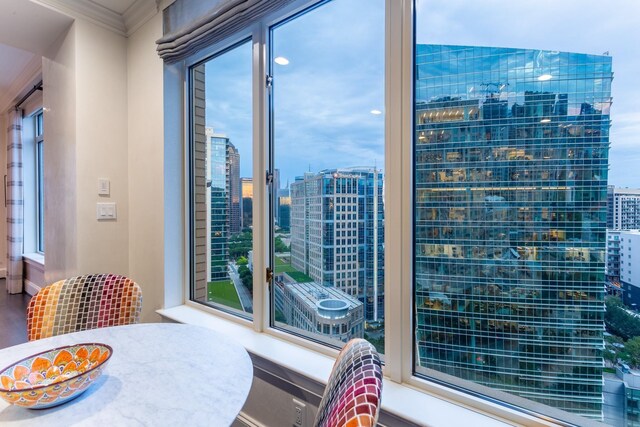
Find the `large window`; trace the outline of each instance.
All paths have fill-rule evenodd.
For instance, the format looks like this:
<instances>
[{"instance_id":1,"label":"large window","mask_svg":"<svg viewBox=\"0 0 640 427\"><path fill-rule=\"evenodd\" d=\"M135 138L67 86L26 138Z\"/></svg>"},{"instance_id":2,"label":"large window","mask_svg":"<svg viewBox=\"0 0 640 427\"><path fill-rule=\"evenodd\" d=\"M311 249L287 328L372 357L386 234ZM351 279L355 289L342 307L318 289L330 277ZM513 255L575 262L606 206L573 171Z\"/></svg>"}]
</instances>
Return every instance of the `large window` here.
<instances>
[{"instance_id":1,"label":"large window","mask_svg":"<svg viewBox=\"0 0 640 427\"><path fill-rule=\"evenodd\" d=\"M571 44L558 39L561 32L571 33L573 22L564 22L558 27L543 18L525 38L521 26L522 15L561 16L564 5L542 9L532 3L523 4L501 18L477 5L467 10L467 2L442 3L420 0L416 1L414 74L414 236L415 370L418 375L439 379L492 394L487 388L471 386L462 379L591 418L601 419L603 412L603 338L604 264L612 58L607 54L581 54L584 44ZM465 22L465 31L448 31L457 22ZM561 47L578 53L557 51Z\"/></svg>"},{"instance_id":2,"label":"large window","mask_svg":"<svg viewBox=\"0 0 640 427\"><path fill-rule=\"evenodd\" d=\"M271 150L273 154L273 168L275 279L273 285L272 321L277 326L325 342L340 346L351 338L368 338L384 353L384 114L384 2L380 0L335 0L295 16L272 27L270 31L271 46L269 59L272 81L271 104Z\"/></svg>"},{"instance_id":3,"label":"large window","mask_svg":"<svg viewBox=\"0 0 640 427\"><path fill-rule=\"evenodd\" d=\"M606 13L594 1L573 9L562 3L541 8L538 2L493 2L504 7L458 1L402 0L338 0L314 2L301 0L188 61L190 119L191 299L252 321L254 329L327 353L354 337L366 337L384 354L386 376L397 382L441 393L443 383L452 397L464 393L465 404L491 410L508 418L513 410L574 424L625 419L625 409L608 402L603 348L623 357L627 354L605 346L604 271L608 181L611 107L612 59L598 38L582 26ZM581 34L573 40L560 34ZM605 366L614 371L616 359Z\"/></svg>"}]
</instances>

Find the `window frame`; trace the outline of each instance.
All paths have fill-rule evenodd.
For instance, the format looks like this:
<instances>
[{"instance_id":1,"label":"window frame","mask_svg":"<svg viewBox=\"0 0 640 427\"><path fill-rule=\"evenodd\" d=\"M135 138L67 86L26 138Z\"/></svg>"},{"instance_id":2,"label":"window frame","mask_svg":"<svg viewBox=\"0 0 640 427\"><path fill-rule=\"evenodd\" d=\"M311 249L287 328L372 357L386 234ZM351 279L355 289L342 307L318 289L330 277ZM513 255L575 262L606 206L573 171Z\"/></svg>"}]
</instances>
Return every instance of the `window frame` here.
<instances>
[{"instance_id":1,"label":"window frame","mask_svg":"<svg viewBox=\"0 0 640 427\"><path fill-rule=\"evenodd\" d=\"M36 215L36 252L40 254L44 255L44 170L44 113L42 109L34 114L35 136L35 166L36 180L35 193Z\"/></svg>"},{"instance_id":2,"label":"window frame","mask_svg":"<svg viewBox=\"0 0 640 427\"><path fill-rule=\"evenodd\" d=\"M165 83L174 83L170 98L176 95L177 80L181 80L182 111L183 159L182 208L183 242L181 264L183 283L180 299L182 305L211 315L215 318L251 329L256 333L291 344L321 355L336 357L339 350L329 346L272 326L270 315L271 311L270 285L262 272L273 265L273 235L269 221L275 198L267 184L266 173L273 170L270 119L272 98L265 81L270 72L270 27L287 21L303 10L311 10L329 0L296 0L287 6L216 44L209 46L177 64L165 66L165 74L174 73ZM191 67L216 56L249 38L252 44L253 224L254 275L253 280L253 319L249 319L191 300L191 251L192 245L190 192L192 179L190 162L191 120ZM432 378L427 379L414 375L414 328L413 299L414 232L413 199L414 85L413 78L415 11L414 0L385 0L385 20L385 193L385 355L384 378L402 387L419 391L504 421L543 426L554 425L574 425L570 422L591 421L570 415L561 419L518 405ZM165 300L165 307L172 307L179 296L172 292ZM165 139L175 135L176 129L169 125ZM178 110L165 107L165 114Z\"/></svg>"}]
</instances>

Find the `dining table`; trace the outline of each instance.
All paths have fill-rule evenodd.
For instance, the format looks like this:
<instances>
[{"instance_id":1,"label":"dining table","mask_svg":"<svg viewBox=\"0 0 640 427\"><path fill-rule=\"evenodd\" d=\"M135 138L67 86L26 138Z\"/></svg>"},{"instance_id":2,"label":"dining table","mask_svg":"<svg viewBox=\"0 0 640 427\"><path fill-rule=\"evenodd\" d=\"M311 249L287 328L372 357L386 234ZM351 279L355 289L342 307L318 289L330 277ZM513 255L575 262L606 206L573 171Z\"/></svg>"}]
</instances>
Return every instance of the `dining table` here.
<instances>
[{"instance_id":1,"label":"dining table","mask_svg":"<svg viewBox=\"0 0 640 427\"><path fill-rule=\"evenodd\" d=\"M102 375L78 397L61 405L46 409L30 409L12 405L0 399L0 426L36 426L190 426L230 426L242 408L251 388L253 376L253 366L247 351L232 339L213 330L193 325L170 323L142 323L138 324L102 328L60 335L0 349L0 368L6 367L30 355L62 346L80 343L103 343L112 347L113 353Z\"/></svg>"}]
</instances>

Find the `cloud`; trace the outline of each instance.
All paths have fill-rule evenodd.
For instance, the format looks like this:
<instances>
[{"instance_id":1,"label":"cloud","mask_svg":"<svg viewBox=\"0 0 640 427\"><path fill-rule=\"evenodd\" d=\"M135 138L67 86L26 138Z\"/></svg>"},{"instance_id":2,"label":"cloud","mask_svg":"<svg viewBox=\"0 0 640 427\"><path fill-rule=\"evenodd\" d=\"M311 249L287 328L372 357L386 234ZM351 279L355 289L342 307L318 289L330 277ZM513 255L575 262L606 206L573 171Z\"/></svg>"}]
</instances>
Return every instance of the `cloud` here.
<instances>
[{"instance_id":1,"label":"cloud","mask_svg":"<svg viewBox=\"0 0 640 427\"><path fill-rule=\"evenodd\" d=\"M286 56L291 62L286 66L274 65L274 110L276 166L281 168L282 183L308 170L357 165L384 164L384 115L374 116L369 113L373 108L384 110L384 0L335 0L277 27L272 31L273 56ZM417 43L527 48L597 54L609 51L612 56L615 78L612 84L611 177L622 177L640 188L640 168L631 166L628 159L637 158L636 146L640 133L640 88L636 77L640 64L636 41L640 39L640 20L636 1L605 2L590 0L487 0L480 2L453 0L442 2L417 0ZM230 137L241 153L243 177L251 174L252 124L251 45L215 58L216 67L211 66L211 85L207 86L207 122Z\"/></svg>"}]
</instances>

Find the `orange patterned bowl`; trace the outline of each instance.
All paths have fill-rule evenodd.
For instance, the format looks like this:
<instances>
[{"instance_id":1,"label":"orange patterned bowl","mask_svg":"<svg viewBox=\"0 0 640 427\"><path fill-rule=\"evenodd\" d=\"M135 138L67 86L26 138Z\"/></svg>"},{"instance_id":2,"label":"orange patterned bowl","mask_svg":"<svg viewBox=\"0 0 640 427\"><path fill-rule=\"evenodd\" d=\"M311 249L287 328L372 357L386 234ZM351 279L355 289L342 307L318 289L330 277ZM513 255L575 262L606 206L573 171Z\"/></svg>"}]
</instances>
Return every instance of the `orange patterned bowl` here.
<instances>
[{"instance_id":1,"label":"orange patterned bowl","mask_svg":"<svg viewBox=\"0 0 640 427\"><path fill-rule=\"evenodd\" d=\"M53 349L27 357L0 371L0 397L11 404L37 409L49 408L61 404L78 396L89 387L91 383L99 377L111 356L113 350L110 346L99 343L83 343Z\"/></svg>"}]
</instances>

